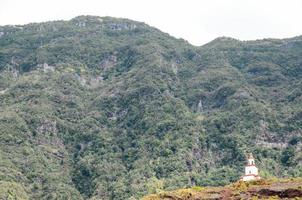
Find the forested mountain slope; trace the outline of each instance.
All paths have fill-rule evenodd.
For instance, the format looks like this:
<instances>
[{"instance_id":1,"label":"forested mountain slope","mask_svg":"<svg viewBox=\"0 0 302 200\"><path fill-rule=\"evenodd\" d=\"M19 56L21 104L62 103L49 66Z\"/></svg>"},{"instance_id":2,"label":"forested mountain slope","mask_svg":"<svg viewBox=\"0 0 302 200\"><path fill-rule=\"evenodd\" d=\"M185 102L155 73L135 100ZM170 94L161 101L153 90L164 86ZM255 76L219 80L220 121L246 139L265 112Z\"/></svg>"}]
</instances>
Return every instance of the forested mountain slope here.
<instances>
[{"instance_id":1,"label":"forested mountain slope","mask_svg":"<svg viewBox=\"0 0 302 200\"><path fill-rule=\"evenodd\" d=\"M0 198L11 196L23 199L118 199L137 199L148 193L153 193L157 188L170 189L198 185L223 185L236 180L241 176L246 152L253 152L257 160L262 176L293 177L302 176L301 136L302 132L302 37L279 40L271 39L244 42L229 38L221 37L201 47L193 46L183 40L178 40L146 24L124 19L105 17L81 16L68 21L58 21L15 26L0 26Z\"/></svg>"}]
</instances>

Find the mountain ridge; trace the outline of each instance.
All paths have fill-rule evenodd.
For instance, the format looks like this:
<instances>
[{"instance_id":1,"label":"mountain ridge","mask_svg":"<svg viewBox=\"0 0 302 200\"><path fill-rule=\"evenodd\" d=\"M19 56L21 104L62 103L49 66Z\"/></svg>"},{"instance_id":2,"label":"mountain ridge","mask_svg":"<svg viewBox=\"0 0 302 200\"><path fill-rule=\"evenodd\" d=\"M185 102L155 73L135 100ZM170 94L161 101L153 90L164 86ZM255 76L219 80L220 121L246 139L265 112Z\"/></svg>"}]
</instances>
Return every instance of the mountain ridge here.
<instances>
[{"instance_id":1,"label":"mountain ridge","mask_svg":"<svg viewBox=\"0 0 302 200\"><path fill-rule=\"evenodd\" d=\"M191 45L197 47L201 47L206 45L216 40L235 40L241 42L252 42L269 40L273 40L277 41L280 40L291 40L298 39L302 37L302 35L292 36L293 37L277 38L269 38L271 37L259 39L246 40L242 40L238 39L228 36L220 36L204 44L200 45L196 45L192 44L185 39L183 38L178 38L174 36L144 22L142 22L134 20L127 18L122 18L107 16L87 15L81 15L72 18L68 20L49 20L41 22L36 22L21 24L17 24L13 25L13 24L0 25L0 27L10 27L15 28L13 27L20 28L26 26L51 23L56 22L80 21L82 20L86 21L87 20L114 20L123 21L134 24L139 24L143 26L150 27L156 29L162 33L167 34L172 37L178 40L186 41L187 42Z\"/></svg>"}]
</instances>

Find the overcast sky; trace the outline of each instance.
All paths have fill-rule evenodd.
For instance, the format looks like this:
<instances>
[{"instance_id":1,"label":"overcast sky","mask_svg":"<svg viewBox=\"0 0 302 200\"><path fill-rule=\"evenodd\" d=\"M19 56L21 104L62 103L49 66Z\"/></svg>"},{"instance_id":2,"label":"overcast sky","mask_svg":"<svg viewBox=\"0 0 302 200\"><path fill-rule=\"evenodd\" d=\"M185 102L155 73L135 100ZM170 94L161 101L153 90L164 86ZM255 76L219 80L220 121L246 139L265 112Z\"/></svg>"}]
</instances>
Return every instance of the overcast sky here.
<instances>
[{"instance_id":1,"label":"overcast sky","mask_svg":"<svg viewBox=\"0 0 302 200\"><path fill-rule=\"evenodd\" d=\"M243 40L249 40L265 38L282 38L302 35L302 0L147 0L43 0L0 0L0 25L15 24L24 24L32 22L38 22L63 19L67 20L79 15L86 15L109 16L127 18L144 22L172 35L178 38L182 38L195 45L199 45L204 44L220 36L227 36Z\"/></svg>"}]
</instances>

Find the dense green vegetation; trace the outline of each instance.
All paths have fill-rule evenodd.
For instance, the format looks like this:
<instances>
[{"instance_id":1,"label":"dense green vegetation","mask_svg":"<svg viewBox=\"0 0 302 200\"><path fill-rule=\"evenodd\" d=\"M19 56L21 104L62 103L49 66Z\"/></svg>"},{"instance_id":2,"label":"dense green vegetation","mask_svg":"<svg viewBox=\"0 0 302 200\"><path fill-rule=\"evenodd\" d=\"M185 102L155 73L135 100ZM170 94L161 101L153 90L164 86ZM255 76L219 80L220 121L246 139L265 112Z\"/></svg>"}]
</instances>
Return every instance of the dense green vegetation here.
<instances>
[{"instance_id":1,"label":"dense green vegetation","mask_svg":"<svg viewBox=\"0 0 302 200\"><path fill-rule=\"evenodd\" d=\"M80 16L69 21L59 21L25 25L0 27L0 187L0 198L27 199L137 199L158 189L171 189L190 186L223 185L238 179L242 175L246 152L253 152L263 177L302 177L301 137L302 133L302 37L280 40L270 39L244 42L229 38L219 38L201 47L195 47L183 40L176 39L145 24L128 20L105 17Z\"/></svg>"}]
</instances>

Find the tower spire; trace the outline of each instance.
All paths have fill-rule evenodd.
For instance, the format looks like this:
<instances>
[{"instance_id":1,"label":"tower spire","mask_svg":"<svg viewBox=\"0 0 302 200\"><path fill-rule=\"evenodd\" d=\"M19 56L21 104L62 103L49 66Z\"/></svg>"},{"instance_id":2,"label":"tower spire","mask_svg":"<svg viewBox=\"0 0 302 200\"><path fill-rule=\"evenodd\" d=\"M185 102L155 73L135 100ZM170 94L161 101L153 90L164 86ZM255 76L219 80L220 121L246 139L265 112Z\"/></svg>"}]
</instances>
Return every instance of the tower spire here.
<instances>
[{"instance_id":1,"label":"tower spire","mask_svg":"<svg viewBox=\"0 0 302 200\"><path fill-rule=\"evenodd\" d=\"M254 159L253 154L251 153L248 154L248 159Z\"/></svg>"}]
</instances>

